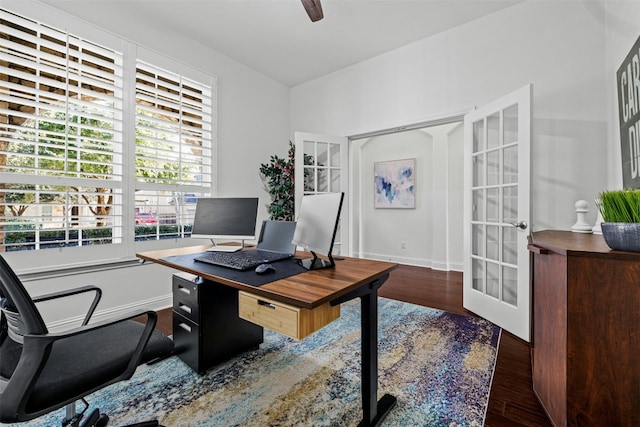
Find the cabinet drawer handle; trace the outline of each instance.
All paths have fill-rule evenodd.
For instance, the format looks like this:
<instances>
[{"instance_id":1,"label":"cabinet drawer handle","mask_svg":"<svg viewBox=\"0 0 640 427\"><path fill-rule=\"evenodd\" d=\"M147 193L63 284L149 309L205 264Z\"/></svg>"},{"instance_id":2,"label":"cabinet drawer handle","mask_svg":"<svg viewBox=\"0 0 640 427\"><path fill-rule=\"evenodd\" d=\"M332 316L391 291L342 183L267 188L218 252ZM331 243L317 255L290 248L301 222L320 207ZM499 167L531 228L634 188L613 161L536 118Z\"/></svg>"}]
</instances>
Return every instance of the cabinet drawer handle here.
<instances>
[{"instance_id":1,"label":"cabinet drawer handle","mask_svg":"<svg viewBox=\"0 0 640 427\"><path fill-rule=\"evenodd\" d=\"M258 304L265 307L272 309L276 309L276 306L273 304L266 301L260 300L258 300Z\"/></svg>"},{"instance_id":2,"label":"cabinet drawer handle","mask_svg":"<svg viewBox=\"0 0 640 427\"><path fill-rule=\"evenodd\" d=\"M181 285L178 285L178 290L186 294L186 295L190 295L191 293L190 289L187 288Z\"/></svg>"},{"instance_id":3,"label":"cabinet drawer handle","mask_svg":"<svg viewBox=\"0 0 640 427\"><path fill-rule=\"evenodd\" d=\"M179 323L178 326L188 332L191 333L192 330L190 326L184 323Z\"/></svg>"},{"instance_id":4,"label":"cabinet drawer handle","mask_svg":"<svg viewBox=\"0 0 640 427\"><path fill-rule=\"evenodd\" d=\"M538 246L533 244L529 244L527 247L528 250L534 253L542 255L547 255L549 252L549 250L545 248L542 248Z\"/></svg>"},{"instance_id":5,"label":"cabinet drawer handle","mask_svg":"<svg viewBox=\"0 0 640 427\"><path fill-rule=\"evenodd\" d=\"M187 313L191 314L192 312L192 311L191 307L188 306L181 303L179 303L178 306L178 308Z\"/></svg>"}]
</instances>

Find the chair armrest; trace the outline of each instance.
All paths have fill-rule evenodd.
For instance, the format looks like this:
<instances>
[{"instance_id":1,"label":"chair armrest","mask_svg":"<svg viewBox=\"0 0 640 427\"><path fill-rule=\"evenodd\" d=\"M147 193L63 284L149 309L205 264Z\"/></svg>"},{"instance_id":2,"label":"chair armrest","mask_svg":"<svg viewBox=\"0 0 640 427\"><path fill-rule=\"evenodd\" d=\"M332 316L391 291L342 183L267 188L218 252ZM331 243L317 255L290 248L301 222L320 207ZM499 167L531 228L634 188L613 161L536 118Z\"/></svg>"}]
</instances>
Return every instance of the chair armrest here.
<instances>
[{"instance_id":1,"label":"chair armrest","mask_svg":"<svg viewBox=\"0 0 640 427\"><path fill-rule=\"evenodd\" d=\"M93 285L85 286L38 296L31 299L36 303L56 299L93 291L95 295L90 307L82 323L82 326L87 325L95 310L101 298L102 294L101 289Z\"/></svg>"},{"instance_id":2,"label":"chair armrest","mask_svg":"<svg viewBox=\"0 0 640 427\"><path fill-rule=\"evenodd\" d=\"M157 320L157 314L150 310L136 310L128 313L124 316L83 326L64 332L41 335L25 334L22 355L11 379L7 382L0 401L0 413L5 408L19 408L22 403L27 401L26 397L30 394L36 382L39 373L46 363L53 343L62 339L84 334L135 318L143 315L147 315L147 321L129 361L124 370L113 380L108 384L130 378L135 371L141 359L145 348L155 328ZM21 407L20 411L25 410Z\"/></svg>"}]
</instances>

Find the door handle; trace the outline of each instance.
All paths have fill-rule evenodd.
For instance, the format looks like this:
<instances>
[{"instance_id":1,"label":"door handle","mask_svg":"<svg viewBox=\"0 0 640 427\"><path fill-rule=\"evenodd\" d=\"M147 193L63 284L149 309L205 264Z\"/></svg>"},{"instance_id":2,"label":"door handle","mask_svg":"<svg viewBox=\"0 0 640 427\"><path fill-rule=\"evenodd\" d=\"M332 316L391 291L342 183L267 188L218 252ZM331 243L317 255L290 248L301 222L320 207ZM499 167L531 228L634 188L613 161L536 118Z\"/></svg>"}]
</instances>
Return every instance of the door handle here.
<instances>
[{"instance_id":1,"label":"door handle","mask_svg":"<svg viewBox=\"0 0 640 427\"><path fill-rule=\"evenodd\" d=\"M519 228L523 230L527 229L528 225L529 224L525 221L519 221L521 222L513 223L508 223L514 227Z\"/></svg>"}]
</instances>

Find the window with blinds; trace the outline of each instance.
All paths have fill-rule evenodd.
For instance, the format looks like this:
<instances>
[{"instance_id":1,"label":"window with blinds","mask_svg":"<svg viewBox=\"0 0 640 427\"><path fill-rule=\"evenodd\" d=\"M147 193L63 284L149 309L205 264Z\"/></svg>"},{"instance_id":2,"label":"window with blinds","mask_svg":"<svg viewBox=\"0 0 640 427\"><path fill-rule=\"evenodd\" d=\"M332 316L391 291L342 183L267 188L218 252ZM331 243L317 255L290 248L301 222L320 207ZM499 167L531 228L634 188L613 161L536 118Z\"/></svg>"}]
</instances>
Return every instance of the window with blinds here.
<instances>
[{"instance_id":1,"label":"window with blinds","mask_svg":"<svg viewBox=\"0 0 640 427\"><path fill-rule=\"evenodd\" d=\"M137 240L143 240L174 236L183 237L189 235L194 214L196 197L210 192L211 172L212 93L210 87L138 60L136 68L135 100L136 104L136 123L135 172Z\"/></svg>"},{"instance_id":2,"label":"window with blinds","mask_svg":"<svg viewBox=\"0 0 640 427\"><path fill-rule=\"evenodd\" d=\"M79 246L189 236L196 196L211 192L212 87L158 68L82 38L0 9L0 53L0 184L0 250L41 249L51 247ZM124 98L124 88L135 79L135 91L130 102ZM135 133L135 141L123 141L123 135ZM124 189L135 189L135 197L124 193ZM125 237L125 230L135 230L135 236ZM126 69L136 69L135 75L125 75ZM136 66L126 66L127 60L136 61Z\"/></svg>"}]
</instances>

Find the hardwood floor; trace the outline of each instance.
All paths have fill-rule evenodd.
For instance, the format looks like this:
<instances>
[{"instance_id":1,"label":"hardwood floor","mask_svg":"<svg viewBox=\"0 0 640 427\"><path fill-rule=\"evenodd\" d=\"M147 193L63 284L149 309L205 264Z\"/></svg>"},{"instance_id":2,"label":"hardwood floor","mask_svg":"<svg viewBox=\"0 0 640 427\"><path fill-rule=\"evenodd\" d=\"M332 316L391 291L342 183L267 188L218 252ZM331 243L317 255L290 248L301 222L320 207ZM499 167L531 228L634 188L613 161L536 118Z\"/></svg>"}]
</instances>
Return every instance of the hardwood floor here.
<instances>
[{"instance_id":1,"label":"hardwood floor","mask_svg":"<svg viewBox=\"0 0 640 427\"><path fill-rule=\"evenodd\" d=\"M547 427L552 425L543 410L533 392L530 353L528 344L508 332L502 331L496 367L491 390L485 425L489 427L515 427L524 426ZM402 265L392 272L388 280L379 291L379 296L431 307L460 314L475 315L462 307L462 272L447 272L418 267ZM158 329L167 334L172 334L171 308L159 312Z\"/></svg>"}]
</instances>

